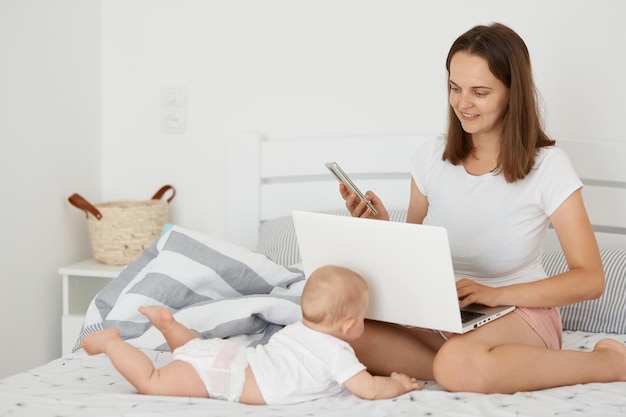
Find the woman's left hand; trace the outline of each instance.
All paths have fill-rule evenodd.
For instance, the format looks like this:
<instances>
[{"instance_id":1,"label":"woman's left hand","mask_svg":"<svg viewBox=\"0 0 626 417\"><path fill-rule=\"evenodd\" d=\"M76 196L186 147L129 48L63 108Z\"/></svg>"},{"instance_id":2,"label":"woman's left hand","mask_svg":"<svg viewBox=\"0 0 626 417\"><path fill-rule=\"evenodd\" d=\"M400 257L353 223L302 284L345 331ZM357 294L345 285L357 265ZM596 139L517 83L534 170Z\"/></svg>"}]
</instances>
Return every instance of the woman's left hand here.
<instances>
[{"instance_id":1,"label":"woman's left hand","mask_svg":"<svg viewBox=\"0 0 626 417\"><path fill-rule=\"evenodd\" d=\"M504 305L498 301L499 289L481 284L467 278L463 278L456 282L457 293L460 307L462 308L474 303L481 304L490 307Z\"/></svg>"}]
</instances>

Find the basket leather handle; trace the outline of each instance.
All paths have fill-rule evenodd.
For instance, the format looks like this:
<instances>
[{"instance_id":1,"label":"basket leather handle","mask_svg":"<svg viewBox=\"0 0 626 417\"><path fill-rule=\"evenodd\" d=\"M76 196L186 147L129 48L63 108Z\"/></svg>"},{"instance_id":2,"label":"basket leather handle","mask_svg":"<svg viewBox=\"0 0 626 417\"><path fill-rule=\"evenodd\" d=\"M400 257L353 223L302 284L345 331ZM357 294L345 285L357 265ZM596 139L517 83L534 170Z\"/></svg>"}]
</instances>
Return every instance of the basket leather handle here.
<instances>
[{"instance_id":1,"label":"basket leather handle","mask_svg":"<svg viewBox=\"0 0 626 417\"><path fill-rule=\"evenodd\" d=\"M103 217L99 210L82 196L74 192L68 199L69 203L77 208L85 212L85 213L88 218L88 213L91 213L98 221ZM172 201L176 193L175 189L170 185L165 185L156 192L152 198L154 200L159 200L169 191L171 191L171 196L166 200L168 203Z\"/></svg>"},{"instance_id":2,"label":"basket leather handle","mask_svg":"<svg viewBox=\"0 0 626 417\"><path fill-rule=\"evenodd\" d=\"M159 189L153 196L152 199L155 200L160 200L165 194L167 192L171 190L171 196L166 200L169 204L170 203L176 194L176 192L173 186L169 185L165 185Z\"/></svg>"},{"instance_id":3,"label":"basket leather handle","mask_svg":"<svg viewBox=\"0 0 626 417\"><path fill-rule=\"evenodd\" d=\"M98 220L102 219L102 215L97 208L90 203L84 198L80 194L75 193L69 197L68 200L72 205L84 211L87 217L89 212Z\"/></svg>"}]
</instances>

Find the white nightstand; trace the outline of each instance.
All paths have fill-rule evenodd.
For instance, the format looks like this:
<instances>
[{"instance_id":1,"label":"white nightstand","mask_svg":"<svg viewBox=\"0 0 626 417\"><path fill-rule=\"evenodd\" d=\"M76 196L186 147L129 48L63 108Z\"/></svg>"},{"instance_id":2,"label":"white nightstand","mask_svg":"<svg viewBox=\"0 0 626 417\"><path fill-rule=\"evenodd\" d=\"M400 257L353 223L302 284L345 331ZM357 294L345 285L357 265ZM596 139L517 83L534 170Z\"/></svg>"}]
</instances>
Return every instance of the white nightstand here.
<instances>
[{"instance_id":1,"label":"white nightstand","mask_svg":"<svg viewBox=\"0 0 626 417\"><path fill-rule=\"evenodd\" d=\"M62 300L63 304L62 323L62 355L70 353L77 339L83 324L86 311L91 301L98 292L120 273L124 266L109 265L101 263L93 259L89 259L60 268L59 273L62 277Z\"/></svg>"}]
</instances>

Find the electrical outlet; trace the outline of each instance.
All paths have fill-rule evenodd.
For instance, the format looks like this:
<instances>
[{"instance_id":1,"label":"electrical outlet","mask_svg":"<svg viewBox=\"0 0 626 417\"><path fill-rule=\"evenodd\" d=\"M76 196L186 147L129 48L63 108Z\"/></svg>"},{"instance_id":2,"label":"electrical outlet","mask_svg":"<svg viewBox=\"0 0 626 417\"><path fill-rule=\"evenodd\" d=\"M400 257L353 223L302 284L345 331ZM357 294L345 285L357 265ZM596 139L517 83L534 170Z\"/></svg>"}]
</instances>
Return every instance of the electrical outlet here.
<instances>
[{"instance_id":1,"label":"electrical outlet","mask_svg":"<svg viewBox=\"0 0 626 417\"><path fill-rule=\"evenodd\" d=\"M186 122L185 124L186 113L184 110L176 109L169 109L162 112L161 126L161 130L166 133L184 133Z\"/></svg>"},{"instance_id":2,"label":"electrical outlet","mask_svg":"<svg viewBox=\"0 0 626 417\"><path fill-rule=\"evenodd\" d=\"M186 89L184 85L167 85L161 87L161 130L165 133L181 134L185 132L186 126Z\"/></svg>"}]
</instances>

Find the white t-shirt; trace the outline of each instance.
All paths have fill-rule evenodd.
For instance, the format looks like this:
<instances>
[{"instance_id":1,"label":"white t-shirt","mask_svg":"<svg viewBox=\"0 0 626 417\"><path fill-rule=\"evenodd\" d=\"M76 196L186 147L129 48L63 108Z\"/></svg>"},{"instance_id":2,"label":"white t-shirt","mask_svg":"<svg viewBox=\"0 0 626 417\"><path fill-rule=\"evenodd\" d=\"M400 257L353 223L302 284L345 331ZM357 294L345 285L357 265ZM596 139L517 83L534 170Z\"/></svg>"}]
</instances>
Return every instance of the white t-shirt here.
<instances>
[{"instance_id":1,"label":"white t-shirt","mask_svg":"<svg viewBox=\"0 0 626 417\"><path fill-rule=\"evenodd\" d=\"M446 144L444 138L438 138L423 144L412 159L411 172L418 188L428 199L429 205L424 224L443 226L448 232L456 277L466 277L491 286L500 286L535 281L547 277L541 263L543 242L550 216L571 194L583 185L564 152L556 147L542 147L536 157L535 166L525 178L514 183L507 183L503 174L495 175L491 173L479 176L468 174L462 165L454 165L441 159Z\"/></svg>"},{"instance_id":2,"label":"white t-shirt","mask_svg":"<svg viewBox=\"0 0 626 417\"><path fill-rule=\"evenodd\" d=\"M342 383L366 368L359 362L351 346L347 343L333 336L308 328L301 321L287 326L272 336L267 344L248 348L247 353L249 364L266 404L285 404L301 402L339 394L344 390Z\"/></svg>"}]
</instances>

